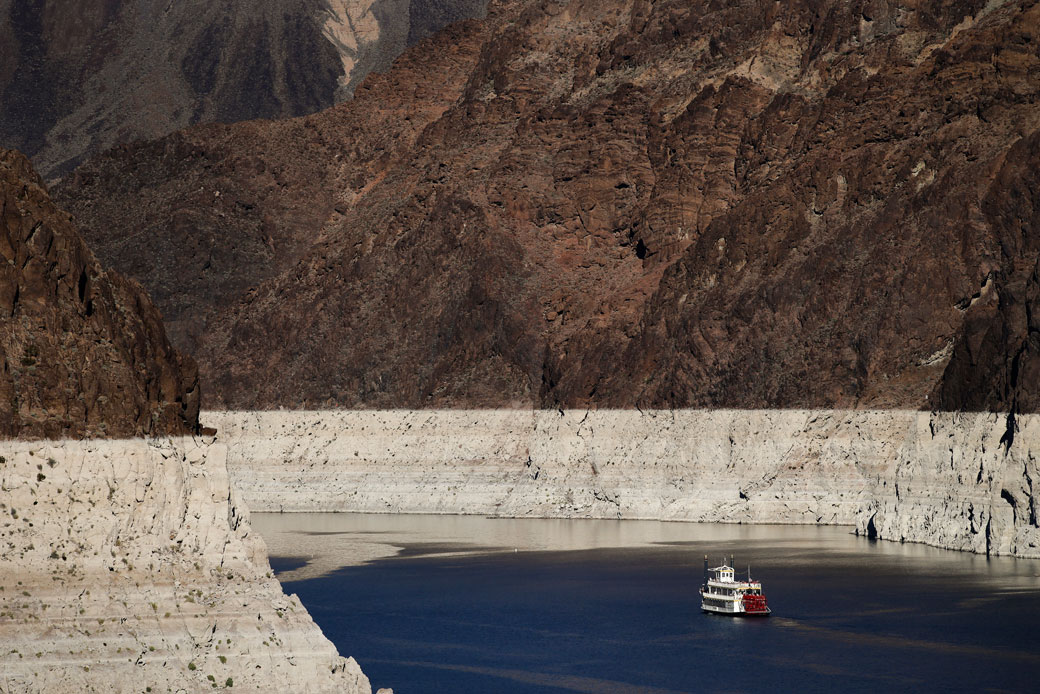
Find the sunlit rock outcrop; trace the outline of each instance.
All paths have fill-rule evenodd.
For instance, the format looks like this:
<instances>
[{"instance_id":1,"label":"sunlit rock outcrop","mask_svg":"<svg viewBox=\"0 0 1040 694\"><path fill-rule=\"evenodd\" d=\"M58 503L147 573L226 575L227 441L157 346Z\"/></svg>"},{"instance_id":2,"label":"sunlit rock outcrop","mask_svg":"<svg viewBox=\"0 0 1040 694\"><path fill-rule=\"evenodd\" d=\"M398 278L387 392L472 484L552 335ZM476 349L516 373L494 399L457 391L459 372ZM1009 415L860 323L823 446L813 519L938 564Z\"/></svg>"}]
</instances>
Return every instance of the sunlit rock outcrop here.
<instances>
[{"instance_id":1,"label":"sunlit rock outcrop","mask_svg":"<svg viewBox=\"0 0 1040 694\"><path fill-rule=\"evenodd\" d=\"M260 692L323 692L329 694L371 694L370 683L353 660L341 658L294 596L285 596L270 570L263 541L249 528L248 515L229 485L223 446L187 439L32 442L0 441L0 479L4 492L0 504L0 643L0 690L7 692L195 692L217 687Z\"/></svg>"}]
</instances>

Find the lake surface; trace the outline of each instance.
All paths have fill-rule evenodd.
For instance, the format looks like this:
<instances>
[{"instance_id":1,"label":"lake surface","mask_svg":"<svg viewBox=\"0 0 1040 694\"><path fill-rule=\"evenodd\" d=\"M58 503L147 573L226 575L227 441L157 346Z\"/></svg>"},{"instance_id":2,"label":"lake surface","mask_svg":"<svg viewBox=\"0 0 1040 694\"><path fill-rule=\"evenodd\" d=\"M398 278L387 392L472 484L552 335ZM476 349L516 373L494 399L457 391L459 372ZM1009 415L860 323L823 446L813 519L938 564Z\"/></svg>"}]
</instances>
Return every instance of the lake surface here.
<instances>
[{"instance_id":1,"label":"lake surface","mask_svg":"<svg viewBox=\"0 0 1040 694\"><path fill-rule=\"evenodd\" d=\"M354 656L376 687L394 687L395 694L495 692L505 694L588 692L611 694L703 692L1037 691L1040 686L1040 561L993 559L915 545L868 541L838 527L746 526L620 521L507 520L464 517L327 514L253 514L253 524L267 539L274 567L288 592L296 593L341 654ZM717 564L731 553L762 582L774 616L763 620L702 614L698 594L705 553Z\"/></svg>"}]
</instances>

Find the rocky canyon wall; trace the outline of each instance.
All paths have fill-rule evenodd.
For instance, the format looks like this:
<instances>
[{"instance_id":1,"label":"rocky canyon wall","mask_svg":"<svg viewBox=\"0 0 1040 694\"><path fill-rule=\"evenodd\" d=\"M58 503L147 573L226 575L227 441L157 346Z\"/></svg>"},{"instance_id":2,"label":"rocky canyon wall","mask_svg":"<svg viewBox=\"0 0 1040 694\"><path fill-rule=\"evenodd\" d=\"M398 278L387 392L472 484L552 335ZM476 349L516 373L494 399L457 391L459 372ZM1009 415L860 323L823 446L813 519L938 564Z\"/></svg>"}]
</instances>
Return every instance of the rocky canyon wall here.
<instances>
[{"instance_id":1,"label":"rocky canyon wall","mask_svg":"<svg viewBox=\"0 0 1040 694\"><path fill-rule=\"evenodd\" d=\"M1040 417L974 413L929 413L910 411L786 410L764 411L396 410L390 411L260 412L205 412L205 420L229 446L229 466L234 485L252 510L479 514L517 517L614 518L769 523L849 524L864 534L890 540L923 542L945 548L1040 558L1040 529L1037 524L1040 471Z\"/></svg>"},{"instance_id":2,"label":"rocky canyon wall","mask_svg":"<svg viewBox=\"0 0 1040 694\"><path fill-rule=\"evenodd\" d=\"M0 644L0 691L7 693L154 692L200 692L216 687L259 692L326 692L330 694L370 694L370 684L353 660L341 658L294 596L285 596L270 570L262 540L249 528L248 513L229 484L225 446L188 438L168 440L0 442Z\"/></svg>"},{"instance_id":3,"label":"rocky canyon wall","mask_svg":"<svg viewBox=\"0 0 1040 694\"><path fill-rule=\"evenodd\" d=\"M109 152L81 166L58 190L103 259L145 283L172 326L173 342L199 359L209 409L436 408L817 408L1034 411L1040 406L1036 279L1040 189L1040 6L1026 0L866 1L495 0L483 20L459 23L410 48L387 74L361 82L354 101L303 119L195 129Z\"/></svg>"}]
</instances>

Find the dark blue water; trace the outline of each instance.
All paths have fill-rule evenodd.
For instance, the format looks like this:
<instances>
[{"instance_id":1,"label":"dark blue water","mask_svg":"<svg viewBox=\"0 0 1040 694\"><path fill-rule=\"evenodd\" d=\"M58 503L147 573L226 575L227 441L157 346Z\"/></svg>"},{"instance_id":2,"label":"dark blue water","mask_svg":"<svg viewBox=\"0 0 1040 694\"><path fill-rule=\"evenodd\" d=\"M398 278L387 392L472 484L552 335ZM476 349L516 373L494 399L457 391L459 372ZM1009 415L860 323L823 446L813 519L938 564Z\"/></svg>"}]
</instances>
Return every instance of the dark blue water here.
<instances>
[{"instance_id":1,"label":"dark blue water","mask_svg":"<svg viewBox=\"0 0 1040 694\"><path fill-rule=\"evenodd\" d=\"M633 693L704 692L1040 691L1040 562L1000 560L855 538L838 529L761 527L740 538L712 526L688 525L689 539L675 539L675 524L666 543L581 550L478 553L444 557L434 544L398 542L408 555L340 569L320 578L285 583L286 592L295 592L342 654L355 656L375 687L392 686L396 694L447 692L493 692L523 694L559 692ZM764 620L701 614L697 592L705 552L718 559L732 553L762 581L774 615Z\"/></svg>"}]
</instances>

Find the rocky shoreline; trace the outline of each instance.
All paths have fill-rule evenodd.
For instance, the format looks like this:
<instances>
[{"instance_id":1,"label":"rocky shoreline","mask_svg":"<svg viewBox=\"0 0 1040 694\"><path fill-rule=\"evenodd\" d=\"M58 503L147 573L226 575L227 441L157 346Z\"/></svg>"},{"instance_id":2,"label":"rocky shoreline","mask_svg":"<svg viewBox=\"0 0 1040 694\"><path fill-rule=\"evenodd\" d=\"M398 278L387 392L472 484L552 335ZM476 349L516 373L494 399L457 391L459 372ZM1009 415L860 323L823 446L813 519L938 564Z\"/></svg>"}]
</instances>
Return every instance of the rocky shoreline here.
<instances>
[{"instance_id":1,"label":"rocky shoreline","mask_svg":"<svg viewBox=\"0 0 1040 694\"><path fill-rule=\"evenodd\" d=\"M515 517L648 519L756 523L817 523L855 526L856 531L882 539L925 543L944 548L1040 559L1040 530L1037 525L1040 435L1040 417L985 413L932 413L904 410L567 410L370 410L366 411L206 412L203 419L229 447L228 465L233 485L253 511L427 513L472 514Z\"/></svg>"},{"instance_id":2,"label":"rocky shoreline","mask_svg":"<svg viewBox=\"0 0 1040 694\"><path fill-rule=\"evenodd\" d=\"M192 692L231 688L249 691L370 694L370 684L353 659L340 657L295 596L286 596L272 574L262 539L249 527L248 514L228 482L225 445L188 437L178 439L0 442L0 620L0 692Z\"/></svg>"}]
</instances>

